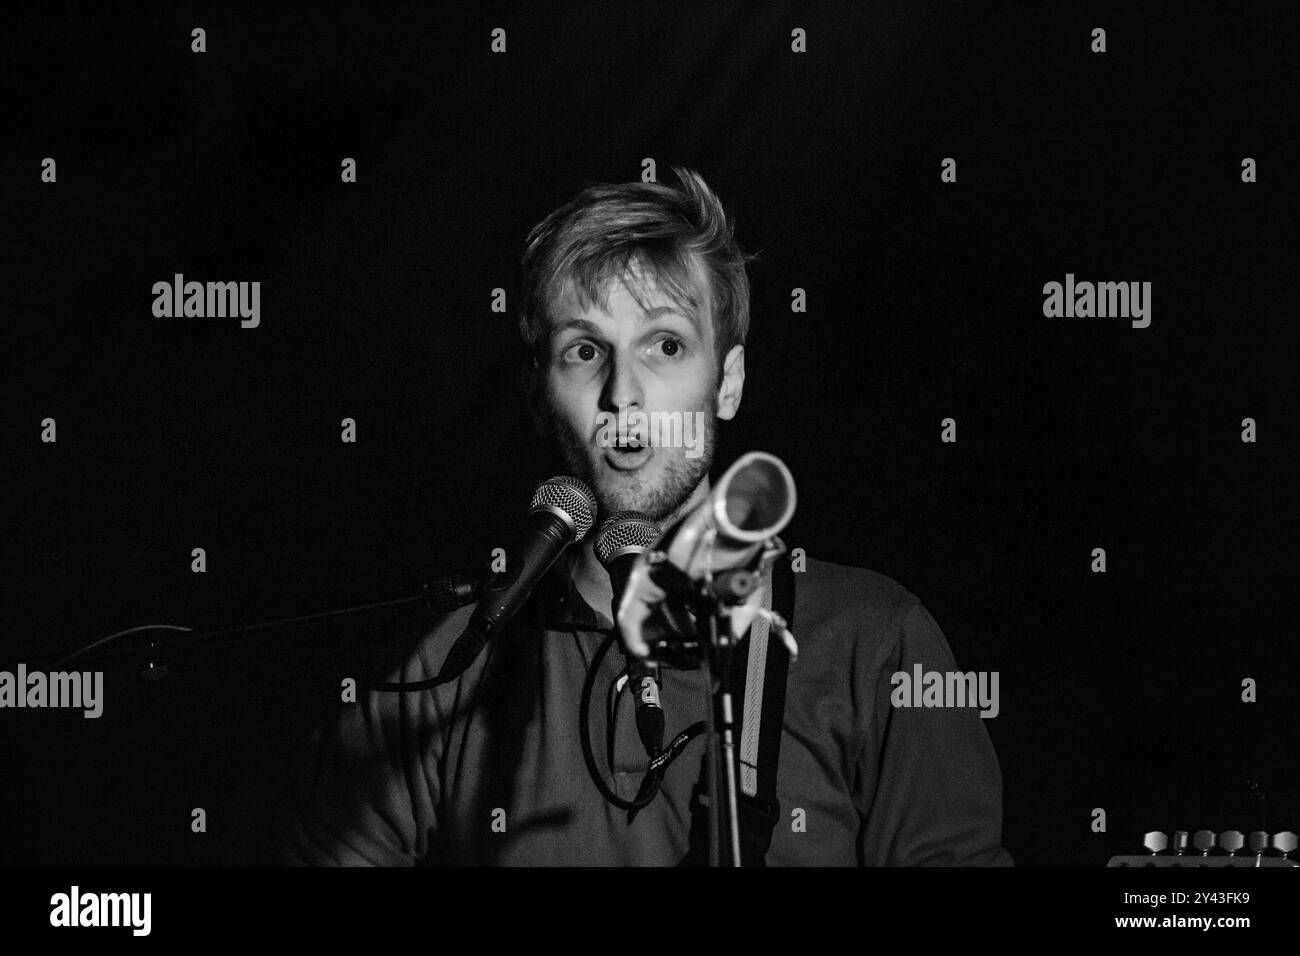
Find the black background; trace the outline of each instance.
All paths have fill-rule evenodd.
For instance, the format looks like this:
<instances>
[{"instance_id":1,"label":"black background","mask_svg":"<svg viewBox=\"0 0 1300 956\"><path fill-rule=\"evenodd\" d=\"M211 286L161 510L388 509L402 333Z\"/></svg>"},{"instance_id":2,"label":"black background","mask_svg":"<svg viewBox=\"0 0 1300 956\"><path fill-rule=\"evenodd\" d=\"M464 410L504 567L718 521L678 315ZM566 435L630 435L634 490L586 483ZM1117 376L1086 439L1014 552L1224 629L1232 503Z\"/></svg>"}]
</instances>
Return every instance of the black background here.
<instances>
[{"instance_id":1,"label":"black background","mask_svg":"<svg viewBox=\"0 0 1300 956\"><path fill-rule=\"evenodd\" d=\"M534 484L559 468L529 429L515 375L514 319L489 310L493 288L511 289L526 230L588 183L639 178L642 158L698 169L735 217L738 239L754 262L745 403L722 437L718 467L753 447L780 454L799 480L800 508L785 540L815 556L881 571L916 593L942 625L962 668L1001 672L1001 714L987 723L1005 775L1004 843L1020 864L1103 865L1110 854L1137 851L1145 829L1297 829L1294 505L1296 4L1018 6L995 13L975 4L518 4L460 12L424 6L330 14L187 4L129 20L87 6L11 21L4 151L5 341L11 615L0 658L25 661L138 624L214 625L273 619L416 593L423 573L472 568L509 536ZM271 812L295 772L296 742L393 622L392 611L259 632L237 643L172 652L163 682L137 681L134 666L108 665L105 714L0 712L6 796L0 860L21 863L237 863L263 860ZM179 271L188 279L262 282L262 320L153 318L151 285ZM1151 281L1153 321L1044 318L1042 285L1070 273L1089 281ZM339 442L341 418L357 419L358 444ZM190 833L190 808L207 809L208 833ZM43 157L58 160L58 184L39 182ZM957 419L958 443L940 443L940 419ZM340 183L341 158L356 158L359 182ZM207 549L208 573L190 573L191 548ZM1089 572L1093 547L1107 548L1107 574ZM1259 183L1240 182L1244 156L1258 160ZM58 444L39 442L44 417L57 419ZM957 159L958 183L940 183L940 161ZM192 27L207 29L207 53L190 53ZM793 287L807 289L808 313L790 313ZM1258 680L1258 703L1240 702L1242 678ZM488 51L495 26L507 29L507 54ZM1258 443L1240 442L1242 418L1258 421ZM807 54L789 52L793 28L807 30ZM1089 52L1096 26L1107 29L1108 53ZM1107 833L1091 832L1094 807L1107 810Z\"/></svg>"}]
</instances>

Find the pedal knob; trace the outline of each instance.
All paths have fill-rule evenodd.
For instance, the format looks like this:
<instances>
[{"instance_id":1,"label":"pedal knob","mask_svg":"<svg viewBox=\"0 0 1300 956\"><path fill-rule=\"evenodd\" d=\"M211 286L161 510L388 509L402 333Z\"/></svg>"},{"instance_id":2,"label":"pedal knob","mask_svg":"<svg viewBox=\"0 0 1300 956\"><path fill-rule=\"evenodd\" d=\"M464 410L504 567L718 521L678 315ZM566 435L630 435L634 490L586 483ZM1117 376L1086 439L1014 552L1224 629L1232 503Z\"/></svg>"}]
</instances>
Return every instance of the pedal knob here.
<instances>
[{"instance_id":1,"label":"pedal knob","mask_svg":"<svg viewBox=\"0 0 1300 956\"><path fill-rule=\"evenodd\" d=\"M1168 845L1167 835L1161 831L1150 831L1144 835L1143 844L1152 854L1157 854L1164 850Z\"/></svg>"},{"instance_id":2,"label":"pedal knob","mask_svg":"<svg viewBox=\"0 0 1300 956\"><path fill-rule=\"evenodd\" d=\"M1189 842L1189 832L1180 830L1175 832L1173 848L1176 855L1183 855L1188 848Z\"/></svg>"},{"instance_id":3,"label":"pedal knob","mask_svg":"<svg viewBox=\"0 0 1300 956\"><path fill-rule=\"evenodd\" d=\"M1252 852L1258 855L1262 854L1267 849L1269 842L1269 834L1264 831L1253 831L1249 837L1249 847Z\"/></svg>"},{"instance_id":4,"label":"pedal knob","mask_svg":"<svg viewBox=\"0 0 1300 956\"><path fill-rule=\"evenodd\" d=\"M1219 840L1219 846L1223 849L1230 855L1235 855L1244 845L1244 839L1243 834L1239 831L1231 830L1220 833Z\"/></svg>"},{"instance_id":5,"label":"pedal knob","mask_svg":"<svg viewBox=\"0 0 1300 956\"><path fill-rule=\"evenodd\" d=\"M1291 831L1284 831L1273 835L1273 847L1282 854L1282 859L1287 859L1289 853L1294 852L1297 847L1297 835Z\"/></svg>"},{"instance_id":6,"label":"pedal knob","mask_svg":"<svg viewBox=\"0 0 1300 956\"><path fill-rule=\"evenodd\" d=\"M1212 831L1206 830L1197 830L1193 837L1193 844L1196 849L1200 850L1202 856L1208 856L1215 845L1216 834Z\"/></svg>"}]
</instances>

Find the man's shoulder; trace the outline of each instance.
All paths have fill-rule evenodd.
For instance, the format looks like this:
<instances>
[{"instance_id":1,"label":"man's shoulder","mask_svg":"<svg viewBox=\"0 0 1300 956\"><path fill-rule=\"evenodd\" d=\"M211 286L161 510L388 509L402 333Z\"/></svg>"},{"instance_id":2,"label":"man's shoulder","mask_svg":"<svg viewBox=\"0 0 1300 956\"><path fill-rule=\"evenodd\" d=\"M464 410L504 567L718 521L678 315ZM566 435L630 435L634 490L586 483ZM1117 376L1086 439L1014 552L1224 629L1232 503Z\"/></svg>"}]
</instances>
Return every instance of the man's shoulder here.
<instances>
[{"instance_id":1,"label":"man's shoulder","mask_svg":"<svg viewBox=\"0 0 1300 956\"><path fill-rule=\"evenodd\" d=\"M861 620L884 623L906 613L920 602L916 595L892 577L867 568L839 564L809 556L805 558L804 571L799 571L796 562L796 613L806 611L811 614L850 614Z\"/></svg>"},{"instance_id":2,"label":"man's shoulder","mask_svg":"<svg viewBox=\"0 0 1300 956\"><path fill-rule=\"evenodd\" d=\"M870 662L873 667L882 667L898 656L909 628L929 627L928 615L917 595L891 576L866 568L850 566L807 557L802 572L795 573L795 618L792 628L802 652L807 649L810 662L820 660L834 667L846 657Z\"/></svg>"}]
</instances>

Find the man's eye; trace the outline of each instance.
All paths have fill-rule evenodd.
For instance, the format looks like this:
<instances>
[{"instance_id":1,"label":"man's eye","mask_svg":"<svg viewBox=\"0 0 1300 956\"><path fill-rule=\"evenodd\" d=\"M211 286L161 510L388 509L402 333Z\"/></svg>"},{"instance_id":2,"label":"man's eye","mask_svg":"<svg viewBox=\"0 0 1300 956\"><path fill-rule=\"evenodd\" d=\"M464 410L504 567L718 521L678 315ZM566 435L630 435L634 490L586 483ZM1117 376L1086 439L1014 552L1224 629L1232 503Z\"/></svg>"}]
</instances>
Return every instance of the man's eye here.
<instances>
[{"instance_id":1,"label":"man's eye","mask_svg":"<svg viewBox=\"0 0 1300 956\"><path fill-rule=\"evenodd\" d=\"M662 349L662 354L667 357L676 357L682 353L684 346L680 340L673 338L666 338L655 344Z\"/></svg>"},{"instance_id":2,"label":"man's eye","mask_svg":"<svg viewBox=\"0 0 1300 956\"><path fill-rule=\"evenodd\" d=\"M564 357L567 361L573 361L585 363L591 361L597 357L597 350L595 346L590 343L582 342L569 347L565 352Z\"/></svg>"}]
</instances>

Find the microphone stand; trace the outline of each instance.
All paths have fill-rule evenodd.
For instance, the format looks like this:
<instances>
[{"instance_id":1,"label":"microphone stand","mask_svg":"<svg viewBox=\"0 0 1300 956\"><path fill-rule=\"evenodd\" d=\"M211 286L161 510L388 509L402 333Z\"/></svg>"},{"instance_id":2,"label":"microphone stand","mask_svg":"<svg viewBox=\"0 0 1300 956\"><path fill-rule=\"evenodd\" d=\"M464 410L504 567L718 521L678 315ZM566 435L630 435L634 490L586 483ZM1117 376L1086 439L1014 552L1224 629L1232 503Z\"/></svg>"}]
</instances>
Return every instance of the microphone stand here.
<instances>
[{"instance_id":1,"label":"microphone stand","mask_svg":"<svg viewBox=\"0 0 1300 956\"><path fill-rule=\"evenodd\" d=\"M474 576L456 574L425 580L418 595L269 621L199 630L173 625L150 625L127 629L60 656L49 665L49 669L56 669L75 662L126 657L144 653L151 658L139 675L144 679L157 680L167 675L166 666L157 664L152 658L154 651L198 642L236 639L258 630L419 603L427 609L438 612L449 612L476 600L481 589L482 579ZM150 631L172 631L169 636L152 639L117 640L131 634Z\"/></svg>"},{"instance_id":2,"label":"microphone stand","mask_svg":"<svg viewBox=\"0 0 1300 956\"><path fill-rule=\"evenodd\" d=\"M715 598L709 617L709 652L705 657L706 686L712 688L715 676L719 683L706 713L707 748L710 771L709 779L710 819L710 866L721 866L740 867L739 817L736 790L736 760L734 744L734 727L732 673L734 642L731 633L726 606Z\"/></svg>"},{"instance_id":3,"label":"microphone stand","mask_svg":"<svg viewBox=\"0 0 1300 956\"><path fill-rule=\"evenodd\" d=\"M715 575L708 569L688 600L695 622L708 621L706 647L700 657L705 672L706 692L710 698L705 720L707 750L710 848L708 865L734 867L743 866L738 797L739 766L735 742L735 688L737 651L744 639L734 637L731 618L734 608L746 602L760 585L773 560L786 550L778 537L766 542L751 568L728 569Z\"/></svg>"}]
</instances>

